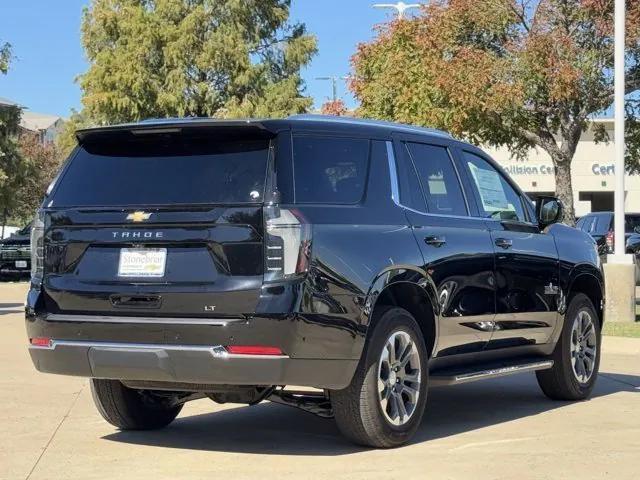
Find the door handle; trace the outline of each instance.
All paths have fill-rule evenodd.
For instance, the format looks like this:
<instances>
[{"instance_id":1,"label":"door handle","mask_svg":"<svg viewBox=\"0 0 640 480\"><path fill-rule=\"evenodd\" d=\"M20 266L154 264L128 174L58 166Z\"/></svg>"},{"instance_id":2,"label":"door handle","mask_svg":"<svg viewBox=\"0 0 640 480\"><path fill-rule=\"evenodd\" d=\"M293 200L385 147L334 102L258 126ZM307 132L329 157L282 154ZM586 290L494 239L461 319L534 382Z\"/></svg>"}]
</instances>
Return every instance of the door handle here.
<instances>
[{"instance_id":1,"label":"door handle","mask_svg":"<svg viewBox=\"0 0 640 480\"><path fill-rule=\"evenodd\" d=\"M443 236L428 236L424 238L425 243L428 245L436 247L440 247L446 243L446 238Z\"/></svg>"},{"instance_id":2,"label":"door handle","mask_svg":"<svg viewBox=\"0 0 640 480\"><path fill-rule=\"evenodd\" d=\"M495 241L495 245L501 248L506 249L512 247L513 243L511 239L501 238L497 238Z\"/></svg>"}]
</instances>

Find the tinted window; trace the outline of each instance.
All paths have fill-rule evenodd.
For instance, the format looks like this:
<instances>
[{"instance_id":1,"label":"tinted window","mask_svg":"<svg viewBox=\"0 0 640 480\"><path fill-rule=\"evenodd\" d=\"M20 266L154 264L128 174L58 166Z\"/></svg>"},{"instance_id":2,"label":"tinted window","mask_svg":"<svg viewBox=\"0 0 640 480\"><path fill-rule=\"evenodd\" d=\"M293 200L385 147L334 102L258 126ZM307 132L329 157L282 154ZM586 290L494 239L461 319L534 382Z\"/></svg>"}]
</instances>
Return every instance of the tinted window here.
<instances>
[{"instance_id":1,"label":"tinted window","mask_svg":"<svg viewBox=\"0 0 640 480\"><path fill-rule=\"evenodd\" d=\"M595 226L591 228L591 232L599 235L603 235L607 233L612 228L613 216L606 214L604 215L596 215L596 221Z\"/></svg>"},{"instance_id":2,"label":"tinted window","mask_svg":"<svg viewBox=\"0 0 640 480\"><path fill-rule=\"evenodd\" d=\"M189 138L178 135L163 136L154 135L138 138L122 138L81 148L72 160L53 194L53 206L114 206L262 202L268 156L268 140L215 141L212 137Z\"/></svg>"},{"instance_id":3,"label":"tinted window","mask_svg":"<svg viewBox=\"0 0 640 480\"><path fill-rule=\"evenodd\" d=\"M432 145L413 143L407 143L406 146L409 151L419 177L427 204L427 212L450 215L467 215L466 205L460 184L454 166L446 148Z\"/></svg>"},{"instance_id":4,"label":"tinted window","mask_svg":"<svg viewBox=\"0 0 640 480\"><path fill-rule=\"evenodd\" d=\"M521 197L517 192L494 167L480 156L464 151L464 162L470 176L477 202L480 215L486 218L492 218L501 220L526 221L526 217Z\"/></svg>"},{"instance_id":5,"label":"tinted window","mask_svg":"<svg viewBox=\"0 0 640 480\"><path fill-rule=\"evenodd\" d=\"M315 203L348 204L358 203L363 197L367 173L369 150L369 141L365 139L358 139L300 136L296 136L293 141L295 196L297 203Z\"/></svg>"},{"instance_id":6,"label":"tinted window","mask_svg":"<svg viewBox=\"0 0 640 480\"><path fill-rule=\"evenodd\" d=\"M625 233L640 233L640 215L625 215Z\"/></svg>"},{"instance_id":7,"label":"tinted window","mask_svg":"<svg viewBox=\"0 0 640 480\"><path fill-rule=\"evenodd\" d=\"M421 212L426 212L426 204L416 172L411 158L407 149L403 147L401 153L397 159L398 182L400 191L400 203L405 206Z\"/></svg>"}]
</instances>

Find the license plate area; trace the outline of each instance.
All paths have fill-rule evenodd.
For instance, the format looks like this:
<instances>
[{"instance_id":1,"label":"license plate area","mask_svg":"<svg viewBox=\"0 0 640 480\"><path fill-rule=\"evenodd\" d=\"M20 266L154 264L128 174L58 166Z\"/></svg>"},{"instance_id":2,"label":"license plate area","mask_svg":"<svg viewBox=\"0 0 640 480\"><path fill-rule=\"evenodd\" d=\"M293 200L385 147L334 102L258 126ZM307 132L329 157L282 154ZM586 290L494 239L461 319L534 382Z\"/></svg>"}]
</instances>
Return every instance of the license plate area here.
<instances>
[{"instance_id":1,"label":"license plate area","mask_svg":"<svg viewBox=\"0 0 640 480\"><path fill-rule=\"evenodd\" d=\"M19 261L15 261L15 267L19 269L26 269L27 267L27 261L25 260L17 260Z\"/></svg>"},{"instance_id":2,"label":"license plate area","mask_svg":"<svg viewBox=\"0 0 640 480\"><path fill-rule=\"evenodd\" d=\"M159 278L165 275L167 248L121 248L119 256L118 277L129 278Z\"/></svg>"}]
</instances>

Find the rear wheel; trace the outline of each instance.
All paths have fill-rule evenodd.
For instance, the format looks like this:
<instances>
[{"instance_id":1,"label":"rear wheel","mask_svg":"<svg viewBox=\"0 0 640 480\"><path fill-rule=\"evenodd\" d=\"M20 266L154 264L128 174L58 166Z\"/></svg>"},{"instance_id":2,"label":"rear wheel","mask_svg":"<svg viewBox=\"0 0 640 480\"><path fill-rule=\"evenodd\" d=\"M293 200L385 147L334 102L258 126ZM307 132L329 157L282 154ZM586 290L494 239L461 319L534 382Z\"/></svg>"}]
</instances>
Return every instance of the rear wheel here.
<instances>
[{"instance_id":1,"label":"rear wheel","mask_svg":"<svg viewBox=\"0 0 640 480\"><path fill-rule=\"evenodd\" d=\"M371 334L359 365L350 385L346 389L330 391L331 401L338 427L345 436L354 442L366 446L386 448L396 447L408 441L420 425L426 402L428 377L427 352L419 326L409 312L400 308L389 308L381 312Z\"/></svg>"},{"instance_id":2,"label":"rear wheel","mask_svg":"<svg viewBox=\"0 0 640 480\"><path fill-rule=\"evenodd\" d=\"M91 390L94 401L99 412L106 421L118 428L124 430L146 430L163 428L173 421L182 409L182 405L172 406L168 405L165 399L155 397L150 393L127 388L120 382L116 380L91 379Z\"/></svg>"},{"instance_id":3,"label":"rear wheel","mask_svg":"<svg viewBox=\"0 0 640 480\"><path fill-rule=\"evenodd\" d=\"M556 400L582 400L588 398L596 382L600 360L600 342L601 336L599 320L592 303L586 295L577 294L571 301L567 310L562 333L553 353L554 366L550 369L536 372L538 383L545 394L549 397Z\"/></svg>"}]
</instances>

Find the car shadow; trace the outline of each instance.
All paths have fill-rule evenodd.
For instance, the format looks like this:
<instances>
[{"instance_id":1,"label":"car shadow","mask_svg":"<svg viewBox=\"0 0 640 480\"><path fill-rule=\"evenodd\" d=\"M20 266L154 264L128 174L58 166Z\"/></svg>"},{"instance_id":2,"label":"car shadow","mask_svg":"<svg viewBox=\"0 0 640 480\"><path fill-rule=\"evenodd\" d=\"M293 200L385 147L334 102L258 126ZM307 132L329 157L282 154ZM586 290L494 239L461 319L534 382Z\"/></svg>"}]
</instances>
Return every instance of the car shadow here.
<instances>
[{"instance_id":1,"label":"car shadow","mask_svg":"<svg viewBox=\"0 0 640 480\"><path fill-rule=\"evenodd\" d=\"M225 409L221 411L177 418L169 427L162 430L143 432L128 431L105 435L106 440L131 444L206 451L284 455L338 456L366 450L350 443L341 436L334 422L292 408L266 402L259 405ZM458 386L431 388L426 413L421 426L411 443L417 443L446 437L539 414L567 406L572 402L551 401L543 395L532 375L524 374ZM598 380L592 396L596 398L623 392L640 393L640 376L615 374L603 372Z\"/></svg>"},{"instance_id":2,"label":"car shadow","mask_svg":"<svg viewBox=\"0 0 640 480\"><path fill-rule=\"evenodd\" d=\"M14 313L19 313L24 312L24 303L0 303L0 315L2 315Z\"/></svg>"}]
</instances>

